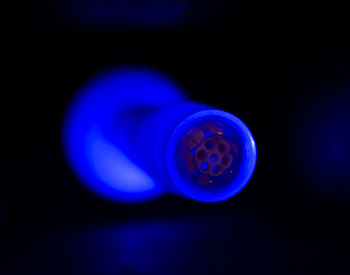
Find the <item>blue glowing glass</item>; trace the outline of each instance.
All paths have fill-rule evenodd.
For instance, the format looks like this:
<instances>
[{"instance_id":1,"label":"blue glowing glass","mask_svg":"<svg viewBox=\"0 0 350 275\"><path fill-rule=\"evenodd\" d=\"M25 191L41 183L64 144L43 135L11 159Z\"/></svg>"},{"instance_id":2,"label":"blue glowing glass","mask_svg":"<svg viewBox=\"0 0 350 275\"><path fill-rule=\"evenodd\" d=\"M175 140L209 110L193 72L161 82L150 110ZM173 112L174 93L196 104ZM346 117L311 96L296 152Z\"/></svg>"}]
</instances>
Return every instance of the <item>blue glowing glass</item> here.
<instances>
[{"instance_id":1,"label":"blue glowing glass","mask_svg":"<svg viewBox=\"0 0 350 275\"><path fill-rule=\"evenodd\" d=\"M124 202L135 202L150 199L162 194L165 190L203 202L215 202L227 199L239 192L247 183L254 170L256 159L256 150L253 138L247 127L235 116L202 104L189 102L180 88L162 74L149 70L138 68L125 68L103 74L86 84L72 103L66 117L64 127L64 146L67 157L75 173L93 191L104 198Z\"/></svg>"},{"instance_id":2,"label":"blue glowing glass","mask_svg":"<svg viewBox=\"0 0 350 275\"><path fill-rule=\"evenodd\" d=\"M201 170L206 170L208 168L208 164L205 162L203 162L200 167Z\"/></svg>"},{"instance_id":3,"label":"blue glowing glass","mask_svg":"<svg viewBox=\"0 0 350 275\"><path fill-rule=\"evenodd\" d=\"M171 134L167 147L167 154L166 156L171 182L175 183L177 189L185 196L203 202L217 202L225 200L233 196L245 187L252 175L255 168L256 160L256 149L255 142L248 128L243 122L233 115L223 111L214 109L206 106L184 119ZM192 154L184 154L185 157L181 156L182 146L188 139L190 133L190 142L196 137L193 133L194 129L198 129L197 136L202 135L204 144L199 146L199 153L192 158ZM209 153L216 149L216 156L212 156L207 154L201 154L201 150L207 149ZM191 161L201 163L198 170L195 165L187 165ZM207 128L217 129L217 136L210 132ZM207 155L210 162L202 163ZM210 138L209 142L205 142L206 138ZM232 148L222 148L231 146L232 143ZM216 138L218 144L214 144ZM225 141L229 142L226 144L222 143Z\"/></svg>"},{"instance_id":4,"label":"blue glowing glass","mask_svg":"<svg viewBox=\"0 0 350 275\"><path fill-rule=\"evenodd\" d=\"M130 67L118 70L112 70L96 77L84 86L72 102L65 118L64 129L64 148L68 159L74 171L85 185L97 194L111 200L127 202L147 200L163 193L163 187L130 158L121 148L128 148L131 137L122 133L132 133L136 126L127 114L130 109L150 108L158 108L165 105L183 100L185 98L180 88L168 78L160 73L146 69Z\"/></svg>"},{"instance_id":5,"label":"blue glowing glass","mask_svg":"<svg viewBox=\"0 0 350 275\"><path fill-rule=\"evenodd\" d=\"M212 155L210 158L211 163L212 162L215 162L217 158L216 155Z\"/></svg>"}]
</instances>

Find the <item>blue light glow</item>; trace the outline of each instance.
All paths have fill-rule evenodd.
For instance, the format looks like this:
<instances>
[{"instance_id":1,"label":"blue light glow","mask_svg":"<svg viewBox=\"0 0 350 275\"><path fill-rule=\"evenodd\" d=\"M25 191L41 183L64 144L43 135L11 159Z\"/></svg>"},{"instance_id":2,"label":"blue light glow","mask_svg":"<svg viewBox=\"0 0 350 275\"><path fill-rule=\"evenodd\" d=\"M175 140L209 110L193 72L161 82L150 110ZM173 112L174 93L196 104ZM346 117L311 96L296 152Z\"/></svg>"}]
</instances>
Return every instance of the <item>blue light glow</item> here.
<instances>
[{"instance_id":1,"label":"blue light glow","mask_svg":"<svg viewBox=\"0 0 350 275\"><path fill-rule=\"evenodd\" d=\"M181 89L169 79L160 73L142 68L130 67L118 70L112 70L95 78L84 86L71 104L64 123L64 146L67 157L74 171L81 180L85 184L94 192L108 199L125 202L140 201L152 198L159 195L163 192L163 187L135 163L125 151L119 148L131 148L135 122L125 119L126 113L131 109L147 108L152 109L183 100L184 96Z\"/></svg>"},{"instance_id":2,"label":"blue light glow","mask_svg":"<svg viewBox=\"0 0 350 275\"><path fill-rule=\"evenodd\" d=\"M119 25L136 26L144 25L149 26L154 26L160 24L173 24L183 20L185 13L189 6L189 1L185 0L175 1L165 1L151 0L153 1L126 0L122 1L118 0L97 0L92 2L85 0L58 0L58 6L62 12L65 20L87 26L102 26L106 27Z\"/></svg>"},{"instance_id":3,"label":"blue light glow","mask_svg":"<svg viewBox=\"0 0 350 275\"><path fill-rule=\"evenodd\" d=\"M201 111L194 113L183 120L175 129L170 138L167 148L167 161L170 177L175 184L177 189L185 196L203 202L217 202L225 200L233 196L243 189L251 177L254 171L256 163L256 149L255 142L248 128L243 122L233 115L223 111L206 107ZM221 162L214 164L205 178L203 174L197 171L189 172L187 167L182 165L183 161L179 157L179 149L187 133L208 124L213 128L220 126L218 131L222 133L221 138L231 142L233 147L237 147L235 151L232 147L233 155L233 159L232 163L229 167L225 166L225 171L219 170L223 167L222 163L227 164L227 156L223 157ZM203 144L209 151L214 149L214 143L211 141ZM210 158L210 161L216 161L216 158ZM202 168L207 168L208 162L206 164Z\"/></svg>"},{"instance_id":4,"label":"blue light glow","mask_svg":"<svg viewBox=\"0 0 350 275\"><path fill-rule=\"evenodd\" d=\"M237 118L230 114L205 105L188 101L179 87L160 73L140 68L126 68L121 70L111 71L96 78L84 86L72 104L66 118L64 142L66 153L72 167L83 183L96 193L110 200L135 202L150 199L168 191L203 202L215 202L227 199L239 192L247 183L254 171L256 159L256 150L253 138L247 127ZM200 147L200 152L195 152Z\"/></svg>"},{"instance_id":5,"label":"blue light glow","mask_svg":"<svg viewBox=\"0 0 350 275\"><path fill-rule=\"evenodd\" d=\"M92 0L55 0L54 6L59 18L58 22L75 25L80 27L107 28L126 27L149 28L171 26L192 22L200 19L220 10L223 6L230 2L229 0L203 1L205 0L170 0L166 1L162 0Z\"/></svg>"},{"instance_id":6,"label":"blue light glow","mask_svg":"<svg viewBox=\"0 0 350 275\"><path fill-rule=\"evenodd\" d=\"M55 16L58 16L56 22L87 28L135 28L161 28L191 23L205 18L221 10L228 4L230 4L230 0L218 0L214 1L198 0L138 0L54 0Z\"/></svg>"},{"instance_id":7,"label":"blue light glow","mask_svg":"<svg viewBox=\"0 0 350 275\"><path fill-rule=\"evenodd\" d=\"M296 164L299 169L299 175L306 179L307 187L315 193L337 197L349 194L350 190L350 112L350 95L347 91L343 92L336 91L337 93L317 97L315 96L310 99L305 101L298 114L294 131L294 152Z\"/></svg>"}]
</instances>

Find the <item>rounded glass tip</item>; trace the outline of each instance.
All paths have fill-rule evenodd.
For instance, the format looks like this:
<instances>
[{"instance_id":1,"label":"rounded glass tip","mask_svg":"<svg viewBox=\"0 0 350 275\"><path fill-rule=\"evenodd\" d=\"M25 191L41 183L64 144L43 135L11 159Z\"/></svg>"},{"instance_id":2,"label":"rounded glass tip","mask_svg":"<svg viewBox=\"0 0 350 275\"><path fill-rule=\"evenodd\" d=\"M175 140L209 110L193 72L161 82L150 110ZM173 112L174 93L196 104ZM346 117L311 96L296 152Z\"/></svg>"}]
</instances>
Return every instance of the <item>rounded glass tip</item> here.
<instances>
[{"instance_id":1,"label":"rounded glass tip","mask_svg":"<svg viewBox=\"0 0 350 275\"><path fill-rule=\"evenodd\" d=\"M225 200L237 194L248 182L253 173L256 162L256 148L254 140L248 128L243 122L233 115L223 111L217 110L204 110L196 113L188 117L177 126L170 138L167 150L167 164L170 176L175 188L184 195L195 200L205 202L216 202Z\"/></svg>"}]
</instances>

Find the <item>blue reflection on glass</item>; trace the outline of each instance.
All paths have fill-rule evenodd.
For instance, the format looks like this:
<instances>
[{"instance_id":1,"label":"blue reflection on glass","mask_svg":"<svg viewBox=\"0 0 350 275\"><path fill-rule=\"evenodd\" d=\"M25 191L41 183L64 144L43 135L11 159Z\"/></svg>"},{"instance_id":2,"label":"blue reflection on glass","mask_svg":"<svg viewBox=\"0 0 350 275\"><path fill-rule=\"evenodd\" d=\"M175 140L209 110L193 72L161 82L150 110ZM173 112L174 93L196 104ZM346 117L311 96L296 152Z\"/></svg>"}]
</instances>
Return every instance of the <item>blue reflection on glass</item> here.
<instances>
[{"instance_id":1,"label":"blue reflection on glass","mask_svg":"<svg viewBox=\"0 0 350 275\"><path fill-rule=\"evenodd\" d=\"M83 87L70 106L65 119L63 131L64 135L63 140L66 155L74 171L85 185L97 194L111 200L126 202L135 202L153 198L163 193L163 189L160 184L137 165L122 148L130 148L134 138L133 134L137 124L127 113L132 109L150 109L157 108L171 103L175 103L184 99L182 91L175 83L159 72L141 68L127 67L122 69L109 71L94 78Z\"/></svg>"},{"instance_id":2,"label":"blue reflection on glass","mask_svg":"<svg viewBox=\"0 0 350 275\"><path fill-rule=\"evenodd\" d=\"M238 273L261 274L262 269L270 271L272 267L289 267L298 262L302 271L309 262L310 256L315 256L315 248L314 243L319 243L319 239L312 234L308 234L308 239L313 242L300 246L285 236L278 234L264 223L249 215L215 215L179 217L175 218L163 218L132 220L110 225L97 225L73 230L68 228L63 232L59 230L44 237L40 241L25 249L23 255L16 255L10 259L11 274L153 274L234 274L238 271L245 271ZM319 247L323 247L327 239L323 239ZM291 253L297 257L290 257Z\"/></svg>"},{"instance_id":3,"label":"blue reflection on glass","mask_svg":"<svg viewBox=\"0 0 350 275\"><path fill-rule=\"evenodd\" d=\"M188 101L179 87L163 75L154 71L138 68L129 68L107 73L88 83L73 102L66 118L64 129L64 146L71 165L78 176L92 191L108 199L119 201L140 201L153 198L163 193L163 186L170 191L203 202L217 202L230 198L239 192L248 182L254 172L256 160L256 149L254 140L247 126L232 114L201 104ZM221 159L212 158L206 162L208 167L198 171L199 163L204 161L191 153L193 148L200 147L202 142L206 142L206 150L214 152L223 146L216 154Z\"/></svg>"},{"instance_id":4,"label":"blue reflection on glass","mask_svg":"<svg viewBox=\"0 0 350 275\"><path fill-rule=\"evenodd\" d=\"M203 18L205 18L231 4L229 0L218 0L214 1L198 0L100 0L54 0L55 13L59 18L58 22L86 28L104 28L108 29L113 28L161 28L194 22Z\"/></svg>"},{"instance_id":5,"label":"blue reflection on glass","mask_svg":"<svg viewBox=\"0 0 350 275\"><path fill-rule=\"evenodd\" d=\"M66 21L86 26L97 26L108 27L121 25L122 26L154 26L162 24L173 24L183 21L189 6L189 0L171 1L164 1L154 0L150 1L130 0L97 0L93 1L83 0L58 0L56 5L61 11Z\"/></svg>"}]
</instances>

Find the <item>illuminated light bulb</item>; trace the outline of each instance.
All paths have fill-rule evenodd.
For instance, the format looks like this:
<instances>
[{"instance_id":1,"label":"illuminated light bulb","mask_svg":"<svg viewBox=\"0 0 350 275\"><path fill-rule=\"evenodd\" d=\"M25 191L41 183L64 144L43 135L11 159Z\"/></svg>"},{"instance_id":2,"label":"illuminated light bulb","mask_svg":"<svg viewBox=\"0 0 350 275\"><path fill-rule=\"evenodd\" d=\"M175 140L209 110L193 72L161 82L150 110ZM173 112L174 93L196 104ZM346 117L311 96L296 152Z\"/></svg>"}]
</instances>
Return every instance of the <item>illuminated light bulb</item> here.
<instances>
[{"instance_id":1,"label":"illuminated light bulb","mask_svg":"<svg viewBox=\"0 0 350 275\"><path fill-rule=\"evenodd\" d=\"M256 149L254 139L245 124L232 114L202 104L191 102L177 85L161 73L146 69L132 67L111 71L96 78L85 86L72 103L66 117L64 127L64 147L71 166L82 182L99 195L111 200L123 202L136 202L152 199L168 191L199 201L214 202L225 200L236 194L246 185L253 173L256 161Z\"/></svg>"}]
</instances>

